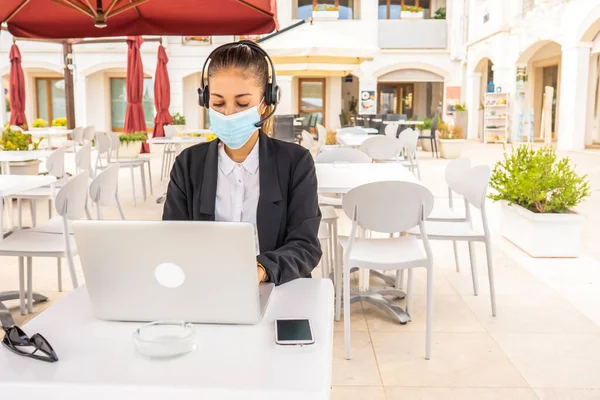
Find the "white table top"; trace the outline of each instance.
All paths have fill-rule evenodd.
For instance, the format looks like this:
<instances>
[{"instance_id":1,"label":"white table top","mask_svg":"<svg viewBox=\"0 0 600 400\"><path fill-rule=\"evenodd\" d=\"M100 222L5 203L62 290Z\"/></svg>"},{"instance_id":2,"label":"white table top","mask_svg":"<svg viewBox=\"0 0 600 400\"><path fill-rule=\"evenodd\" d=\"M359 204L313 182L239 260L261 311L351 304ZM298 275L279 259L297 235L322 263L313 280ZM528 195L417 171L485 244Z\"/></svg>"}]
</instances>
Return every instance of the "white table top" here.
<instances>
[{"instance_id":1,"label":"white table top","mask_svg":"<svg viewBox=\"0 0 600 400\"><path fill-rule=\"evenodd\" d=\"M192 128L188 129L185 129L181 131L177 132L180 133L182 135L201 134L207 134L214 133L209 129Z\"/></svg>"},{"instance_id":2,"label":"white table top","mask_svg":"<svg viewBox=\"0 0 600 400\"><path fill-rule=\"evenodd\" d=\"M9 196L24 191L48 185L56 181L56 178L52 176L30 175L0 175L0 197Z\"/></svg>"},{"instance_id":3,"label":"white table top","mask_svg":"<svg viewBox=\"0 0 600 400\"><path fill-rule=\"evenodd\" d=\"M48 150L36 150L34 151L0 151L0 162L13 161L17 162L30 160L47 158L54 151Z\"/></svg>"},{"instance_id":4,"label":"white table top","mask_svg":"<svg viewBox=\"0 0 600 400\"><path fill-rule=\"evenodd\" d=\"M371 128L357 127L363 130L368 134L377 134L378 132L378 130L374 128ZM338 132L344 128L338 128L337 127L336 132Z\"/></svg>"},{"instance_id":5,"label":"white table top","mask_svg":"<svg viewBox=\"0 0 600 400\"><path fill-rule=\"evenodd\" d=\"M42 129L38 130L30 130L23 133L30 134L33 136L65 136L71 133L72 131L73 130L61 129L47 129L45 130Z\"/></svg>"},{"instance_id":6,"label":"white table top","mask_svg":"<svg viewBox=\"0 0 600 400\"><path fill-rule=\"evenodd\" d=\"M356 187L369 183L385 181L400 181L420 183L416 176L403 166L395 163L371 163L351 164L347 163L333 164L320 164L316 164L316 169L318 184L318 192L324 194L344 194Z\"/></svg>"},{"instance_id":7,"label":"white table top","mask_svg":"<svg viewBox=\"0 0 600 400\"><path fill-rule=\"evenodd\" d=\"M424 123L424 121L409 121L404 120L400 121L383 121L383 124L387 125L391 124L404 125L423 125Z\"/></svg>"},{"instance_id":8,"label":"white table top","mask_svg":"<svg viewBox=\"0 0 600 400\"><path fill-rule=\"evenodd\" d=\"M346 135L336 135L337 140L340 145L348 147L360 147L363 143L365 141L370 138L376 135L362 134L348 134Z\"/></svg>"},{"instance_id":9,"label":"white table top","mask_svg":"<svg viewBox=\"0 0 600 400\"><path fill-rule=\"evenodd\" d=\"M169 138L165 137L158 137L147 140L147 143L154 144L171 144L194 143L202 143L206 141L206 138L202 137L197 137L180 136L176 137Z\"/></svg>"},{"instance_id":10,"label":"white table top","mask_svg":"<svg viewBox=\"0 0 600 400\"><path fill-rule=\"evenodd\" d=\"M217 325L196 325L197 347L195 352L171 360L151 360L135 353L132 340L133 331L142 324L99 321L93 318L85 286L80 288L26 324L22 329L31 335L38 331L51 343L59 358L58 363L50 364L20 357L0 347L0 392L4 398L32 399L36 398L70 400L129 399L159 400L180 398L222 400L241 399L257 400L262 399L329 399L333 343L333 286L330 280L314 279L300 279L275 288L262 323L253 326ZM275 317L306 317L310 319L315 339L315 345L301 347L279 347L274 342L274 321Z\"/></svg>"}]
</instances>

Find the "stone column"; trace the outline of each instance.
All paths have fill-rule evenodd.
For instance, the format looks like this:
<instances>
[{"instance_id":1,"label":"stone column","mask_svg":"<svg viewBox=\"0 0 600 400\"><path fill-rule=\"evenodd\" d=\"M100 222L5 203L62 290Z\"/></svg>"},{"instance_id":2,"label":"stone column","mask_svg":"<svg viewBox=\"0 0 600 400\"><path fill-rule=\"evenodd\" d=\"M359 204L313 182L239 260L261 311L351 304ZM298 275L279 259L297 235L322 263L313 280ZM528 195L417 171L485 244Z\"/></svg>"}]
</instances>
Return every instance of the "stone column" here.
<instances>
[{"instance_id":1,"label":"stone column","mask_svg":"<svg viewBox=\"0 0 600 400\"><path fill-rule=\"evenodd\" d=\"M79 74L74 73L74 88L75 110L75 119L78 126L87 126L86 105L86 77ZM97 129L101 129L103 127L96 127Z\"/></svg>"},{"instance_id":2,"label":"stone column","mask_svg":"<svg viewBox=\"0 0 600 400\"><path fill-rule=\"evenodd\" d=\"M481 81L482 73L476 72L467 75L466 95L467 109L469 110L468 115L468 120L467 139L478 139L479 134L483 135L483 132L479 133L480 118L480 114L479 110L480 106Z\"/></svg>"},{"instance_id":3,"label":"stone column","mask_svg":"<svg viewBox=\"0 0 600 400\"><path fill-rule=\"evenodd\" d=\"M561 150L579 150L584 149L585 145L586 121L586 111L587 107L590 58L592 43L585 42L568 49L563 49L562 56L558 130L558 148Z\"/></svg>"},{"instance_id":4,"label":"stone column","mask_svg":"<svg viewBox=\"0 0 600 400\"><path fill-rule=\"evenodd\" d=\"M276 113L278 115L285 115L294 114L292 110L292 76L277 76L277 83L281 91L281 95L280 102L277 108Z\"/></svg>"},{"instance_id":5,"label":"stone column","mask_svg":"<svg viewBox=\"0 0 600 400\"><path fill-rule=\"evenodd\" d=\"M598 77L598 70L597 59L598 55L594 54L590 59L590 66L588 82L589 88L588 93L586 113L586 126L585 145L592 145L595 135L594 129L595 123L595 114L594 116L596 97L596 88Z\"/></svg>"}]
</instances>

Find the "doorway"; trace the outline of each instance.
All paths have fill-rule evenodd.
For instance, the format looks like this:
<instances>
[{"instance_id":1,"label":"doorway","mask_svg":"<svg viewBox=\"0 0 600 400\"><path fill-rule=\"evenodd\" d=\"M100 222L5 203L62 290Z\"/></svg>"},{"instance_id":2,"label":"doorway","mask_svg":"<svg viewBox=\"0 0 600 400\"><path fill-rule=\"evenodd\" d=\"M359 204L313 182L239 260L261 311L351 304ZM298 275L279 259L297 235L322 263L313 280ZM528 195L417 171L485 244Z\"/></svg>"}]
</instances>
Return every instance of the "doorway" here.
<instances>
[{"instance_id":1,"label":"doorway","mask_svg":"<svg viewBox=\"0 0 600 400\"><path fill-rule=\"evenodd\" d=\"M541 95L543 100L545 93L545 89L548 85L553 88L552 110L551 123L552 138L556 140L556 127L557 105L558 83L558 79L559 65L552 65L554 66L543 67L542 72L542 83L542 91ZM542 101L542 105L539 111L542 115L544 101Z\"/></svg>"},{"instance_id":2,"label":"doorway","mask_svg":"<svg viewBox=\"0 0 600 400\"><path fill-rule=\"evenodd\" d=\"M308 120L310 128L314 128L316 124L320 124L326 126L326 78L299 78L299 102L298 100L300 116Z\"/></svg>"},{"instance_id":3,"label":"doorway","mask_svg":"<svg viewBox=\"0 0 600 400\"><path fill-rule=\"evenodd\" d=\"M415 93L415 87L414 83L387 83L378 85L378 100L379 98L378 111L379 114L404 114L408 118L412 118L414 113Z\"/></svg>"}]
</instances>

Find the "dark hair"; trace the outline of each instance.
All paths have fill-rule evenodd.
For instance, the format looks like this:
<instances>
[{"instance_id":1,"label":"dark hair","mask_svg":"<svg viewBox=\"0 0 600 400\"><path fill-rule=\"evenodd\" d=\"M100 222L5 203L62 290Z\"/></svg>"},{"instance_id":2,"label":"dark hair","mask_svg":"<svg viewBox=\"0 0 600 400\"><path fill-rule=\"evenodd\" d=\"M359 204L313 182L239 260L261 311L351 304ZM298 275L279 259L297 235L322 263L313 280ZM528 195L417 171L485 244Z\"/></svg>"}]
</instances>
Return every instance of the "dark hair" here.
<instances>
[{"instance_id":1,"label":"dark hair","mask_svg":"<svg viewBox=\"0 0 600 400\"><path fill-rule=\"evenodd\" d=\"M259 86L264 89L269 77L269 72L268 63L264 56L246 44L240 43L239 44L231 45L216 50L211 57L207 74L209 78L216 73L225 70L236 68L240 70L245 74L249 75L256 79Z\"/></svg>"}]
</instances>

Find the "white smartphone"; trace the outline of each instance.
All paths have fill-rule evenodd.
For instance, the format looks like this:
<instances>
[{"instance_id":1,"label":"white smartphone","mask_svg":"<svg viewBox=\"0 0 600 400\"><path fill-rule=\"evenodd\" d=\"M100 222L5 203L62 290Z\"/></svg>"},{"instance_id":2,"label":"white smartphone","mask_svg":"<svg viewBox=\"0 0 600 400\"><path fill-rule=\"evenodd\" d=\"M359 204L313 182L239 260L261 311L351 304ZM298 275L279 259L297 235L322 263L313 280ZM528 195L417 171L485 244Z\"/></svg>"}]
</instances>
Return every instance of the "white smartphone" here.
<instances>
[{"instance_id":1,"label":"white smartphone","mask_svg":"<svg viewBox=\"0 0 600 400\"><path fill-rule=\"evenodd\" d=\"M300 345L298 346L314 344L314 338L311 325L309 320L304 318L280 318L275 320L275 342L279 345Z\"/></svg>"}]
</instances>

